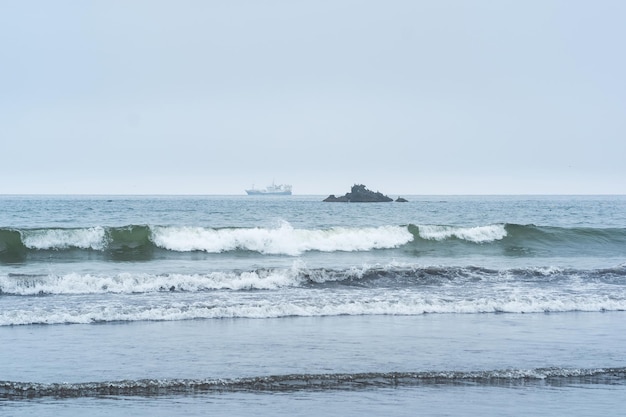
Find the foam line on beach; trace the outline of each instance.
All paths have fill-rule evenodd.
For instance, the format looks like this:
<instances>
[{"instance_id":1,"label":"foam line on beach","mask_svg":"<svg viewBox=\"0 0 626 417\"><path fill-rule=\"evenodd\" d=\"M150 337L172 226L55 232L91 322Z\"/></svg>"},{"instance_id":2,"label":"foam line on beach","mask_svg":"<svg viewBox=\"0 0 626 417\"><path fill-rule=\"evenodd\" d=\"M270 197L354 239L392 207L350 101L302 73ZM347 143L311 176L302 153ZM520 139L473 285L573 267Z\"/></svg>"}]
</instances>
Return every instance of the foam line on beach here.
<instances>
[{"instance_id":1,"label":"foam line on beach","mask_svg":"<svg viewBox=\"0 0 626 417\"><path fill-rule=\"evenodd\" d=\"M193 393L232 392L280 392L334 390L350 390L423 386L469 385L478 386L495 386L512 388L531 385L549 386L580 385L626 385L626 367L579 369L558 368L514 369L479 371L382 372L378 373L300 374L277 375L227 379L150 379L73 383L39 383L0 381L0 398L10 399L52 397L70 398L108 396L140 396L185 395Z\"/></svg>"}]
</instances>

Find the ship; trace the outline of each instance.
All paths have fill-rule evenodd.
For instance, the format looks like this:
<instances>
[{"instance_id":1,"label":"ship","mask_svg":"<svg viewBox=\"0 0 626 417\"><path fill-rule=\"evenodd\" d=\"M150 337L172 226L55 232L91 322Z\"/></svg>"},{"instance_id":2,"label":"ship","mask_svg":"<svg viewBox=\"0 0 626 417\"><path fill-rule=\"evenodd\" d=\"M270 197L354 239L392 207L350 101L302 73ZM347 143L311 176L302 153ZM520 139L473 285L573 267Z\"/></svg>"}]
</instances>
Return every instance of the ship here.
<instances>
[{"instance_id":1,"label":"ship","mask_svg":"<svg viewBox=\"0 0 626 417\"><path fill-rule=\"evenodd\" d=\"M248 195L292 195L292 186L285 184L279 184L277 185L273 183L264 189L255 189L253 184L252 189L247 189L245 190Z\"/></svg>"}]
</instances>

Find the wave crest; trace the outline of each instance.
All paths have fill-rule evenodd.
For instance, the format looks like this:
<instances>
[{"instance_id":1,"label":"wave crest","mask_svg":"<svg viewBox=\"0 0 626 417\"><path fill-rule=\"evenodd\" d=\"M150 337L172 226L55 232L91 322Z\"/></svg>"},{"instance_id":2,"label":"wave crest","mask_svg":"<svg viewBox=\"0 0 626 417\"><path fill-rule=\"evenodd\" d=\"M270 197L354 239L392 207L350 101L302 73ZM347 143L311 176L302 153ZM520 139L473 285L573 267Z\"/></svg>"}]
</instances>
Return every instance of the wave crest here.
<instances>
[{"instance_id":1,"label":"wave crest","mask_svg":"<svg viewBox=\"0 0 626 417\"><path fill-rule=\"evenodd\" d=\"M23 245L29 249L46 250L55 250L72 248L101 250L105 248L107 243L105 229L99 226L94 227L74 229L38 229L21 231Z\"/></svg>"},{"instance_id":2,"label":"wave crest","mask_svg":"<svg viewBox=\"0 0 626 417\"><path fill-rule=\"evenodd\" d=\"M566 228L511 224L495 224L469 227L445 225L387 225L372 227L340 227L301 229L284 222L277 227L219 228L188 226L132 225L121 227L94 227L70 229L55 228L47 229L22 229L0 228L0 263L19 263L32 260L58 261L82 259L97 259L119 261L149 260L159 257L178 258L192 252L215 254L234 252L249 252L249 254L299 256L309 252L348 252L398 249L401 256L426 253L446 257L476 253L520 257L580 257L584 256L623 257L626 240L626 229Z\"/></svg>"},{"instance_id":3,"label":"wave crest","mask_svg":"<svg viewBox=\"0 0 626 417\"><path fill-rule=\"evenodd\" d=\"M143 273L122 273L114 275L101 275L70 273L63 275L18 276L12 275L6 276L0 276L0 294L25 296L42 295L77 294L102 294L107 293L122 294L148 293L170 291L194 292L216 290L267 290L299 285L306 279L296 267L291 269L265 269L239 272L233 271L224 272L218 271L205 274L162 274L158 275Z\"/></svg>"},{"instance_id":4,"label":"wave crest","mask_svg":"<svg viewBox=\"0 0 626 417\"><path fill-rule=\"evenodd\" d=\"M464 227L437 225L422 225L418 226L418 232L420 237L424 239L431 240L442 241L447 239L454 238L465 240L476 243L486 243L501 240L507 236L507 232L504 224L496 224L492 225L471 227Z\"/></svg>"},{"instance_id":5,"label":"wave crest","mask_svg":"<svg viewBox=\"0 0 626 417\"><path fill-rule=\"evenodd\" d=\"M337 227L324 230L296 229L286 222L279 227L274 229L260 228L236 228L216 229L196 227L152 227L152 240L158 247L179 252L200 251L215 253L237 250L255 251L264 254L283 254L296 256L308 251L332 252L337 251L364 251L376 249L396 248L413 240L413 236L406 227L396 226L385 226L366 228L353 228Z\"/></svg>"}]
</instances>

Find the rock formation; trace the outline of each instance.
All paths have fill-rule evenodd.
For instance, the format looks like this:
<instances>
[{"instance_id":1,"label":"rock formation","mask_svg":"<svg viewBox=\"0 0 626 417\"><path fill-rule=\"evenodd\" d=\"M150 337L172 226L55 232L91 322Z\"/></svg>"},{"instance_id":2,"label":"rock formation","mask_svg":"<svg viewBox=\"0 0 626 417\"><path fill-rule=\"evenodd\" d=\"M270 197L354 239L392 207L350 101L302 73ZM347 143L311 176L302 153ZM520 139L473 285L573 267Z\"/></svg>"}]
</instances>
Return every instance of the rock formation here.
<instances>
[{"instance_id":1,"label":"rock formation","mask_svg":"<svg viewBox=\"0 0 626 417\"><path fill-rule=\"evenodd\" d=\"M374 192L367 189L365 185L360 184L356 184L351 187L351 192L347 193L343 196L337 197L335 195L331 195L322 201L326 202L390 202L394 200L379 192Z\"/></svg>"}]
</instances>

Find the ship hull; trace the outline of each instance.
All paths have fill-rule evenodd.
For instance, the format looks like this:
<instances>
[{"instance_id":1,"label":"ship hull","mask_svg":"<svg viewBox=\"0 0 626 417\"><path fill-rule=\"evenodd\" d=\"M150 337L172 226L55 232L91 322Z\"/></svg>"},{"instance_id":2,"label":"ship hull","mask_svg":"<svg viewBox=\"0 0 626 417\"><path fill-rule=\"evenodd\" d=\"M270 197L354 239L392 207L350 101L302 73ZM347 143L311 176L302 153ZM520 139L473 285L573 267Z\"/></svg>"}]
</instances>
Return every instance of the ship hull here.
<instances>
[{"instance_id":1,"label":"ship hull","mask_svg":"<svg viewBox=\"0 0 626 417\"><path fill-rule=\"evenodd\" d=\"M282 195L292 195L292 193L293 192L289 191L271 192L259 190L245 190L248 195L270 195L268 196L275 195L273 196Z\"/></svg>"}]
</instances>

